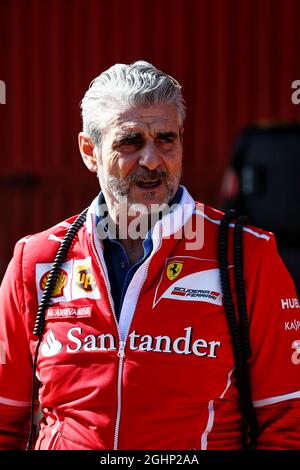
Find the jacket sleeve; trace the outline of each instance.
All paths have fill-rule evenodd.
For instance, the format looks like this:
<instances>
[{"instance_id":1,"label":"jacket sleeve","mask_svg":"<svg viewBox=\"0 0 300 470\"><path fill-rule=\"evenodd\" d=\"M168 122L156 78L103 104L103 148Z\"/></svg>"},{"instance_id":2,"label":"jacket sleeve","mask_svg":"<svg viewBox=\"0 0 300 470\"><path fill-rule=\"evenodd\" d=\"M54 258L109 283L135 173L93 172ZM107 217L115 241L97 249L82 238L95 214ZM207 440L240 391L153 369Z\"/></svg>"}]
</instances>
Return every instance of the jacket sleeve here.
<instances>
[{"instance_id":1,"label":"jacket sleeve","mask_svg":"<svg viewBox=\"0 0 300 470\"><path fill-rule=\"evenodd\" d=\"M300 313L299 304L293 281L277 252L275 238L271 235L269 240L258 240L259 249L253 251L246 274L246 280L252 354L250 364L251 376L252 398L257 414L260 432L258 443L258 449L300 449Z\"/></svg>"},{"instance_id":2,"label":"jacket sleeve","mask_svg":"<svg viewBox=\"0 0 300 470\"><path fill-rule=\"evenodd\" d=\"M25 310L23 290L22 267L22 254L24 242L20 242L16 245L14 257L10 263L0 289L0 450L16 450L25 449L29 425L31 391L32 371L32 363L24 318L25 318Z\"/></svg>"}]
</instances>

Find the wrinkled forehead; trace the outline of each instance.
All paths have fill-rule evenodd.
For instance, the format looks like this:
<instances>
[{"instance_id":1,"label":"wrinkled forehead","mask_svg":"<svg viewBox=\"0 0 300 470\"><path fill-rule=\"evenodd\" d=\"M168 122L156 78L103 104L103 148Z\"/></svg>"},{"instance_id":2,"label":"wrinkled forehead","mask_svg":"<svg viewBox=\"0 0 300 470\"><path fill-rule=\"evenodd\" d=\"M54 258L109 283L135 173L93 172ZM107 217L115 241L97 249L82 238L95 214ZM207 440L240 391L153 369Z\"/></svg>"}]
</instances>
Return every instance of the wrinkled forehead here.
<instances>
[{"instance_id":1,"label":"wrinkled forehead","mask_svg":"<svg viewBox=\"0 0 300 470\"><path fill-rule=\"evenodd\" d=\"M106 131L114 133L120 133L128 131L137 130L148 132L157 130L164 131L177 131L180 127L180 118L176 106L172 103L164 103L145 107L143 106L129 106L119 109L111 109L107 118Z\"/></svg>"}]
</instances>

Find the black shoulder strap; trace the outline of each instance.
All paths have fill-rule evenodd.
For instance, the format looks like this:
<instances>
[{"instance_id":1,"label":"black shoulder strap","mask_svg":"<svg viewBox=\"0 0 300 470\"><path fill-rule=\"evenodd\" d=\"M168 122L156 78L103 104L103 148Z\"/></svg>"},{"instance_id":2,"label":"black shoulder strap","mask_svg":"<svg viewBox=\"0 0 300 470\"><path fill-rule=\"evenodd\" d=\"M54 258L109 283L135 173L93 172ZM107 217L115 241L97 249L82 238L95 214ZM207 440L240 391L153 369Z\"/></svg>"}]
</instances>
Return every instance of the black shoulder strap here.
<instances>
[{"instance_id":1,"label":"black shoulder strap","mask_svg":"<svg viewBox=\"0 0 300 470\"><path fill-rule=\"evenodd\" d=\"M221 221L220 227L218 252L221 283L223 295L223 300L229 328L231 334L235 364L235 374L236 382L239 394L239 401L242 418L242 449L255 449L258 430L257 420L251 397L251 387L248 361L251 355L248 318L246 302L246 296L243 272L243 226L245 222L245 217L241 216L236 219L236 215L235 211L229 210L224 215ZM232 288L230 284L228 258L228 235L230 222L235 220L234 229L234 252L235 284L237 300L238 316L236 313L232 293Z\"/></svg>"}]
</instances>

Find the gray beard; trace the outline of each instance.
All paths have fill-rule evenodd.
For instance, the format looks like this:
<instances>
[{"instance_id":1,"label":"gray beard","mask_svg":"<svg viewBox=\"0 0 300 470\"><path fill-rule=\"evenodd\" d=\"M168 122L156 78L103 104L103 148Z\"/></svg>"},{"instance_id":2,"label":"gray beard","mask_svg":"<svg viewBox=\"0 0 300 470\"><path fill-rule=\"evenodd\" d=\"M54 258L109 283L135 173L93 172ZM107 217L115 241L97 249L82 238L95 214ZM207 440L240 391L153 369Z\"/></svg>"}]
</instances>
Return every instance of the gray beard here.
<instances>
[{"instance_id":1,"label":"gray beard","mask_svg":"<svg viewBox=\"0 0 300 470\"><path fill-rule=\"evenodd\" d=\"M116 177L112 176L102 179L102 183L104 183L105 189L114 196L114 197L119 203L124 198L128 198L128 204L130 205L135 203L135 201L129 201L128 196L131 184L144 180L148 181L155 180L157 177L162 179L165 183L167 188L167 194L165 200L160 202L167 204L174 196L178 188L182 173L181 168L180 171L172 176L167 175L166 172L159 170L155 170L152 172L148 171L147 174L137 175L134 174L122 180ZM149 201L151 201L152 197L149 189ZM145 199L147 199L147 194L145 194Z\"/></svg>"}]
</instances>

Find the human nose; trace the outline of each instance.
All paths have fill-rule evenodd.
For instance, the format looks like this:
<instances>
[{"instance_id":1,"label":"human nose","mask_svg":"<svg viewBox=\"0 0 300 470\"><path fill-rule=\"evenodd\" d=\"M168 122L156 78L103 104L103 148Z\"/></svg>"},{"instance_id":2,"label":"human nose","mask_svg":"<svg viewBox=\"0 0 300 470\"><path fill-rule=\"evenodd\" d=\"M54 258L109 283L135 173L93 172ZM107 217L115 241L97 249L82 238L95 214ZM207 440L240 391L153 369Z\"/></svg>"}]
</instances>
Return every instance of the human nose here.
<instances>
[{"instance_id":1,"label":"human nose","mask_svg":"<svg viewBox=\"0 0 300 470\"><path fill-rule=\"evenodd\" d=\"M160 166L161 162L161 158L159 150L155 145L153 142L149 141L147 142L146 142L144 146L140 149L139 154L138 165L146 167L150 170L154 170Z\"/></svg>"}]
</instances>

